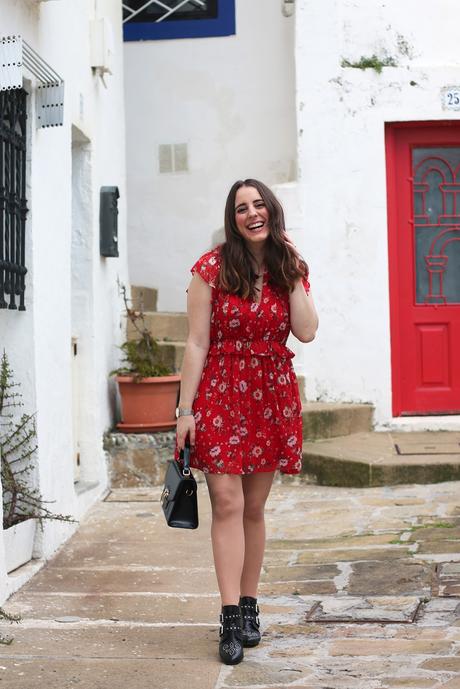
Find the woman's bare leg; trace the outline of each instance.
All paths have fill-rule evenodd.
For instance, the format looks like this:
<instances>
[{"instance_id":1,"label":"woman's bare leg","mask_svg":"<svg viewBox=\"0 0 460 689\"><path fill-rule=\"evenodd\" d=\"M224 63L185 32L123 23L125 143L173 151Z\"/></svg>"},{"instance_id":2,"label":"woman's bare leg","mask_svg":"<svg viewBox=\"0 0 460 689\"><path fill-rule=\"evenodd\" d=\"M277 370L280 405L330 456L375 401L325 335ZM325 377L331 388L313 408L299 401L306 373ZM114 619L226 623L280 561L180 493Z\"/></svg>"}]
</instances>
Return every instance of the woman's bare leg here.
<instances>
[{"instance_id":1,"label":"woman's bare leg","mask_svg":"<svg viewBox=\"0 0 460 689\"><path fill-rule=\"evenodd\" d=\"M211 535L216 575L223 605L238 605L240 593L240 582L244 559L244 547L245 549L243 522L244 498L241 475L227 475L205 474L210 496L212 509L212 518Z\"/></svg>"},{"instance_id":2,"label":"woman's bare leg","mask_svg":"<svg viewBox=\"0 0 460 689\"><path fill-rule=\"evenodd\" d=\"M257 591L264 554L265 546L265 529L264 510L266 501L270 492L275 472L268 472L242 476L244 499L243 523L245 543L245 553L240 585L240 596L248 596L257 597Z\"/></svg>"}]
</instances>

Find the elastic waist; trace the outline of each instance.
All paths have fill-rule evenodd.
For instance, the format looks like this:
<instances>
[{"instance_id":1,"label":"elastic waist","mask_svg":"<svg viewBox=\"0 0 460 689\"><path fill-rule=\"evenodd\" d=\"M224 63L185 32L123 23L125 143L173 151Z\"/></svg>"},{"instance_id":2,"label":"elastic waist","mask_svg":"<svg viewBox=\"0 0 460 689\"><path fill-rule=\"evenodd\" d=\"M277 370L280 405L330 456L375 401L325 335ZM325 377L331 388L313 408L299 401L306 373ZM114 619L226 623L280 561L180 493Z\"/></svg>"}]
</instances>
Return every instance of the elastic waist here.
<instances>
[{"instance_id":1,"label":"elastic waist","mask_svg":"<svg viewBox=\"0 0 460 689\"><path fill-rule=\"evenodd\" d=\"M208 356L214 356L224 354L233 354L243 356L276 356L282 358L292 358L296 355L287 346L279 342L272 342L261 340L248 341L246 340L224 340L216 342L212 342L208 352Z\"/></svg>"}]
</instances>

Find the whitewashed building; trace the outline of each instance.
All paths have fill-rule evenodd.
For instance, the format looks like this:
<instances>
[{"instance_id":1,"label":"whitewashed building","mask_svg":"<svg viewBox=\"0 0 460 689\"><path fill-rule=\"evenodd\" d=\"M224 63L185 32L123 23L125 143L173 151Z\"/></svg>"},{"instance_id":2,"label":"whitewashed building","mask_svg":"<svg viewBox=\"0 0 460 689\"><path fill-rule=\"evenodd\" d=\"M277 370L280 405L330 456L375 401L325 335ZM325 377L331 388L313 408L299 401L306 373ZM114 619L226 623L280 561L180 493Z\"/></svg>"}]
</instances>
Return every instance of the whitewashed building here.
<instances>
[{"instance_id":1,"label":"whitewashed building","mask_svg":"<svg viewBox=\"0 0 460 689\"><path fill-rule=\"evenodd\" d=\"M460 17L460 8L454 0L396 2L329 0L319 3L297 2L296 47L299 189L303 205L309 258L314 268L312 279L321 313L321 334L307 355L311 395L327 399L373 402L379 427L406 428L460 428L460 241L457 173L460 163L460 57L455 47L455 27ZM369 63L378 68L361 68Z\"/></svg>"},{"instance_id":2,"label":"whitewashed building","mask_svg":"<svg viewBox=\"0 0 460 689\"><path fill-rule=\"evenodd\" d=\"M273 185L296 179L295 79L294 74L294 21L282 16L280 2L271 0L229 0L225 2L206 2L201 10L198 3L189 3L193 19L189 19L190 30L201 35L185 39L187 19L179 19L177 29L171 16L169 38L164 37L165 29L157 38L156 31L166 25L166 21L158 22L164 12L155 2L133 20L125 11L125 87L126 99L128 194L130 209L128 219L129 257L133 283L158 288L158 309L165 311L183 311L185 307L185 288L189 278L188 271L195 259L221 236L225 198L232 183L242 177L258 177ZM153 22L133 22L139 18ZM130 0L125 5L140 4Z\"/></svg>"},{"instance_id":3,"label":"whitewashed building","mask_svg":"<svg viewBox=\"0 0 460 689\"><path fill-rule=\"evenodd\" d=\"M27 0L2 0L0 4L0 154L1 252L0 259L0 348L6 351L23 395L24 411L36 413L38 451L35 482L45 500L53 501L53 512L80 517L107 487L107 469L102 445L103 433L113 425L114 389L107 375L119 359L121 301L117 281L127 283L126 213L123 84L122 13L120 4L111 0L57 0L46 2ZM0 535L0 602L16 589L71 535L77 526L46 520L43 531L36 529L34 555L38 559L7 575L4 542ZM116 225L115 203L118 189L118 247L100 241L100 208L107 205L102 186L116 192L109 199L112 228ZM21 223L15 220L16 209L21 208Z\"/></svg>"},{"instance_id":4,"label":"whitewashed building","mask_svg":"<svg viewBox=\"0 0 460 689\"><path fill-rule=\"evenodd\" d=\"M125 55L128 146L129 256L132 283L159 288L159 309L183 312L189 268L200 253L222 239L223 208L228 188L238 178L259 177L275 189L285 206L290 234L311 266L311 282L320 315L320 329L314 344L297 346L296 371L305 374L308 400L363 402L374 404L376 428L460 428L460 223L458 170L460 165L460 59L454 38L460 12L457 0L408 0L326 0L314 3L303 0L244 0L188 3L174 29L174 18L153 1L141 16L134 0L128 0L125 12ZM219 31L210 16L227 27Z\"/></svg>"}]
</instances>

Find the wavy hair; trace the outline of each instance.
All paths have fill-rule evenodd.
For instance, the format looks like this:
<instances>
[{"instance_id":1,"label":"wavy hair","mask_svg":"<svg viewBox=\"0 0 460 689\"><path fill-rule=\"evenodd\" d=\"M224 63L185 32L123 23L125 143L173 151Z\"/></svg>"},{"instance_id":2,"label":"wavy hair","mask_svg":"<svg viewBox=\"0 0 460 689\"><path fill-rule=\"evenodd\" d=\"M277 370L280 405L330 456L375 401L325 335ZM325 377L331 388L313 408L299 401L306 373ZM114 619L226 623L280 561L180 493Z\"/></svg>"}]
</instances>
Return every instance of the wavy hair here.
<instances>
[{"instance_id":1,"label":"wavy hair","mask_svg":"<svg viewBox=\"0 0 460 689\"><path fill-rule=\"evenodd\" d=\"M226 292L238 295L242 298L248 298L255 300L255 283L258 276L254 270L251 258L255 259L238 229L235 218L235 201L238 190L242 187L247 186L254 187L259 193L268 212L268 221L270 232L265 245L264 261L268 271L270 282L288 293L292 292L298 279L302 277L308 277L308 267L305 261L298 253L286 240L285 220L282 206L271 190L263 183L254 179L236 181L232 186L228 195L225 207L225 233L226 241L219 247L222 259L219 278L219 285Z\"/></svg>"}]
</instances>

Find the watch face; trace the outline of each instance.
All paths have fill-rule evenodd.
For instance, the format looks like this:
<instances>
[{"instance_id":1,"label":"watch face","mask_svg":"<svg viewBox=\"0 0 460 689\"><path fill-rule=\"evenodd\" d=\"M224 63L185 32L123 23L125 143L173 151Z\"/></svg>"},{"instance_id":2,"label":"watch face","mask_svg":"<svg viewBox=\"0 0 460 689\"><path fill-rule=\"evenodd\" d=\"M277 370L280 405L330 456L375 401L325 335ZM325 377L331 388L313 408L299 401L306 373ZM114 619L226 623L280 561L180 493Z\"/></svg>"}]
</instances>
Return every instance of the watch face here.
<instances>
[{"instance_id":1,"label":"watch face","mask_svg":"<svg viewBox=\"0 0 460 689\"><path fill-rule=\"evenodd\" d=\"M176 419L180 418L179 417L179 409L180 408L176 407L175 414Z\"/></svg>"}]
</instances>

